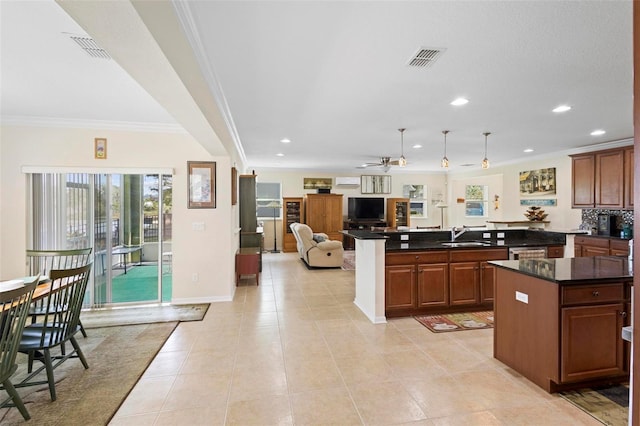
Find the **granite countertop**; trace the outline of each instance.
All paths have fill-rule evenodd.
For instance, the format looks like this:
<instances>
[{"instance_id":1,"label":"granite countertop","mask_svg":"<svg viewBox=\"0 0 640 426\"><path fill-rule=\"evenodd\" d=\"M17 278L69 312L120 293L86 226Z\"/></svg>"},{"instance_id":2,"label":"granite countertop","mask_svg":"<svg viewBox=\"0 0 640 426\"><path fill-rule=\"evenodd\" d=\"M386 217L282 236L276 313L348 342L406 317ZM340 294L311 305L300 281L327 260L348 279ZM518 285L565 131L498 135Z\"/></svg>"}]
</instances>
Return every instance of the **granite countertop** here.
<instances>
[{"instance_id":1,"label":"granite countertop","mask_svg":"<svg viewBox=\"0 0 640 426\"><path fill-rule=\"evenodd\" d=\"M593 257L562 258L550 259L531 259L496 261L488 262L498 267L510 270L560 284L585 283L603 283L623 280L627 281L632 280L633 276L632 268L627 257L611 256L597 256Z\"/></svg>"},{"instance_id":2,"label":"granite countertop","mask_svg":"<svg viewBox=\"0 0 640 426\"><path fill-rule=\"evenodd\" d=\"M372 240L387 239L384 235L365 230L342 230L341 233L348 236L352 237L356 239L368 240Z\"/></svg>"}]
</instances>

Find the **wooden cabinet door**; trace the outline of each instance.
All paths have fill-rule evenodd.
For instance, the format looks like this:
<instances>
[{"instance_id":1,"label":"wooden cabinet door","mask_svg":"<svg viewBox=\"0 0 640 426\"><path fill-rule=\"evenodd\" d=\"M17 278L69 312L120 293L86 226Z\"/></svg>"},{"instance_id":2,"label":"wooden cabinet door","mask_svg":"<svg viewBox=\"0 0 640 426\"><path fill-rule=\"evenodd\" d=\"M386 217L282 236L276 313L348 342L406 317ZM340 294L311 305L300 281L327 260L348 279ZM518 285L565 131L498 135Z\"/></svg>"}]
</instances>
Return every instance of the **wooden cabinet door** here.
<instances>
[{"instance_id":1,"label":"wooden cabinet door","mask_svg":"<svg viewBox=\"0 0 640 426\"><path fill-rule=\"evenodd\" d=\"M616 150L597 153L595 156L595 206L603 208L624 208L624 154L623 150Z\"/></svg>"},{"instance_id":2,"label":"wooden cabinet door","mask_svg":"<svg viewBox=\"0 0 640 426\"><path fill-rule=\"evenodd\" d=\"M624 154L625 158L624 171L625 175L624 184L625 192L624 201L624 208L634 209L634 148L629 149L625 149Z\"/></svg>"},{"instance_id":3,"label":"wooden cabinet door","mask_svg":"<svg viewBox=\"0 0 640 426\"><path fill-rule=\"evenodd\" d=\"M581 257L583 256L582 251L583 246L580 244L574 244L574 257Z\"/></svg>"},{"instance_id":4,"label":"wooden cabinet door","mask_svg":"<svg viewBox=\"0 0 640 426\"><path fill-rule=\"evenodd\" d=\"M340 240L343 235L339 233L342 229L343 224L342 203L342 195L335 195L334 194L326 196L325 200L325 224L326 228L325 232L334 240Z\"/></svg>"},{"instance_id":5,"label":"wooden cabinet door","mask_svg":"<svg viewBox=\"0 0 640 426\"><path fill-rule=\"evenodd\" d=\"M583 208L594 207L595 203L595 190L594 186L595 180L595 156L592 154L572 156L572 208Z\"/></svg>"},{"instance_id":6,"label":"wooden cabinet door","mask_svg":"<svg viewBox=\"0 0 640 426\"><path fill-rule=\"evenodd\" d=\"M496 267L492 265L487 262L480 262L480 295L481 303L493 303L494 299L494 291L495 273Z\"/></svg>"},{"instance_id":7,"label":"wooden cabinet door","mask_svg":"<svg viewBox=\"0 0 640 426\"><path fill-rule=\"evenodd\" d=\"M417 266L417 307L443 306L447 306L449 297L449 269L448 264L421 264Z\"/></svg>"},{"instance_id":8,"label":"wooden cabinet door","mask_svg":"<svg viewBox=\"0 0 640 426\"><path fill-rule=\"evenodd\" d=\"M386 310L413 308L416 306L416 292L415 265L400 265L398 266L389 266L385 268L385 306Z\"/></svg>"},{"instance_id":9,"label":"wooden cabinet door","mask_svg":"<svg viewBox=\"0 0 640 426\"><path fill-rule=\"evenodd\" d=\"M624 303L583 307L562 308L561 331L561 382L568 382L579 381L594 378L625 374L627 369L624 354L624 343L620 335L625 320Z\"/></svg>"},{"instance_id":10,"label":"wooden cabinet door","mask_svg":"<svg viewBox=\"0 0 640 426\"><path fill-rule=\"evenodd\" d=\"M462 305L471 305L479 303L479 262L460 262L460 263L450 263L449 290L449 303L451 306Z\"/></svg>"},{"instance_id":11,"label":"wooden cabinet door","mask_svg":"<svg viewBox=\"0 0 640 426\"><path fill-rule=\"evenodd\" d=\"M305 213L306 211L306 224L311 228L313 232L325 232L324 228L325 224L324 217L325 217L324 208L324 200L312 196L308 196L306 200Z\"/></svg>"}]
</instances>

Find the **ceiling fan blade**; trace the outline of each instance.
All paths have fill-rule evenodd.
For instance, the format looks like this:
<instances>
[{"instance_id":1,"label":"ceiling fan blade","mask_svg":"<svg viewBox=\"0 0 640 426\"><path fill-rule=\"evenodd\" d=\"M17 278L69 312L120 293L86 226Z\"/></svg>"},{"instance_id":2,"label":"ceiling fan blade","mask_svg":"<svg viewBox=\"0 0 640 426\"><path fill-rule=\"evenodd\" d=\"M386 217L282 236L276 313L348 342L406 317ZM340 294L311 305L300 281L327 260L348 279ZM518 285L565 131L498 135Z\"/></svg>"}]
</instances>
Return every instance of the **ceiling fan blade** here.
<instances>
[{"instance_id":1,"label":"ceiling fan blade","mask_svg":"<svg viewBox=\"0 0 640 426\"><path fill-rule=\"evenodd\" d=\"M399 162L399 160L391 160L393 161L389 161L388 164L391 165L397 165L401 164Z\"/></svg>"}]
</instances>

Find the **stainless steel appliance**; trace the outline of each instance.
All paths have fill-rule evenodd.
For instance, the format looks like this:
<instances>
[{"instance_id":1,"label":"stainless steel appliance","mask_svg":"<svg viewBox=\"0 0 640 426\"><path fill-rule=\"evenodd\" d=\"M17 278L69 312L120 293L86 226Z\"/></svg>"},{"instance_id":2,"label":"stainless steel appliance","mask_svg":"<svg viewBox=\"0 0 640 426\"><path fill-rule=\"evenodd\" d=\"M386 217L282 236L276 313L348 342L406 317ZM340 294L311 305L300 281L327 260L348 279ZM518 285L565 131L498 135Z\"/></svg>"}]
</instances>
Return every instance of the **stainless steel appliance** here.
<instances>
[{"instance_id":1,"label":"stainless steel appliance","mask_svg":"<svg viewBox=\"0 0 640 426\"><path fill-rule=\"evenodd\" d=\"M546 258L547 254L547 247L513 247L509 249L509 259L512 260L526 259L539 258Z\"/></svg>"}]
</instances>

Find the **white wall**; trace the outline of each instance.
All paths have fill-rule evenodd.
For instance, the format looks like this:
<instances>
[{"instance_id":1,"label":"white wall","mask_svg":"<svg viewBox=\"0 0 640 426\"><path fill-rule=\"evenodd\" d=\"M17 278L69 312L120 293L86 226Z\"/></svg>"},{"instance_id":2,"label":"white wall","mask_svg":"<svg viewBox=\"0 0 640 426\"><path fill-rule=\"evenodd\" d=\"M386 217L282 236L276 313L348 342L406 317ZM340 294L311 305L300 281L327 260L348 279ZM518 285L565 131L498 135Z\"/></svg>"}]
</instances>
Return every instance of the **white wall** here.
<instances>
[{"instance_id":1,"label":"white wall","mask_svg":"<svg viewBox=\"0 0 640 426\"><path fill-rule=\"evenodd\" d=\"M464 191L459 191L465 184L489 184L490 206L490 220L502 220L507 221L526 220L524 214L528 207L520 205L519 182L519 172L524 171L556 167L556 194L552 196L530 197L525 198L541 198L546 199L557 198L557 207L542 207L549 216L545 219L551 222L546 228L560 230L577 229L581 222L581 209L571 209L571 159L567 154L554 157L524 161L520 163L497 167L492 166L488 171L479 169L465 173L451 174L450 179L455 190L451 195L455 204L455 197L464 197ZM498 194L500 198L500 208L496 211L491 206L494 194ZM461 225L460 211L454 210L452 220L456 221L455 225Z\"/></svg>"},{"instance_id":2,"label":"white wall","mask_svg":"<svg viewBox=\"0 0 640 426\"><path fill-rule=\"evenodd\" d=\"M283 197L298 197L315 191L303 189L303 178L332 178L334 183L331 192L344 194L343 215L347 215L347 198L365 196L402 197L404 184L422 184L428 187L427 197L428 217L423 219L411 218L411 227L441 225L440 209L435 207L435 203L442 195L448 206L444 211L444 226L486 225L486 221L517 221L526 219L524 214L528 207L520 205L519 182L519 172L524 171L555 167L557 191L555 195L537 198L557 198L557 207L543 207L549 215L546 220L551 222L546 228L560 230L575 229L581 224L581 209L571 209L571 158L567 155L531 160L503 166L492 166L489 170L476 169L462 173L447 172L428 174L406 174L394 173L393 167L388 174L392 180L392 194L361 194L359 186L335 186L335 176L358 176L362 173L323 173L300 171L282 171L271 169L256 170L258 182L281 182ZM464 198L466 184L488 185L489 201L488 217L480 218L465 218L464 203L457 203L457 198ZM265 248L269 249L273 248L273 219L265 219ZM277 232L278 248L281 247L282 224L279 219L276 226ZM494 209L494 195L499 197L498 209Z\"/></svg>"},{"instance_id":3,"label":"white wall","mask_svg":"<svg viewBox=\"0 0 640 426\"><path fill-rule=\"evenodd\" d=\"M84 129L73 129L3 126L0 131L0 279L8 279L24 275L27 226L26 176L21 171L21 166L64 167L80 167L82 172L104 168L170 168L174 169L173 184L173 302L230 300L235 290L233 256L237 247L237 206L231 206L231 181L230 170L232 163L231 157L211 157L190 135ZM213 209L187 209L187 160L216 161L216 193L217 207ZM103 137L108 139L108 159L94 160L93 146L95 137ZM195 222L205 223L205 231L194 231L191 225ZM191 276L198 273L199 281L194 283Z\"/></svg>"}]
</instances>

